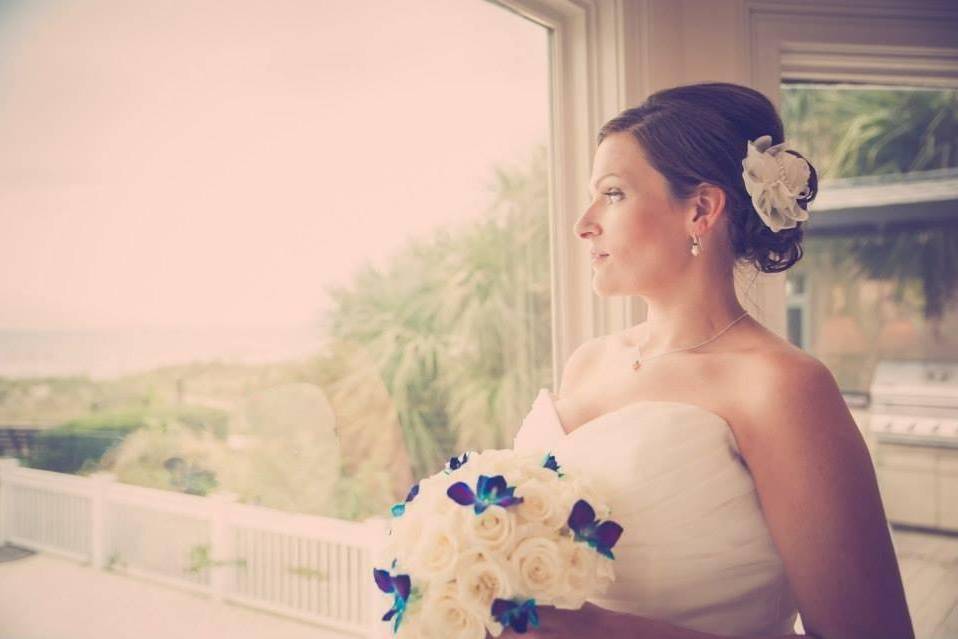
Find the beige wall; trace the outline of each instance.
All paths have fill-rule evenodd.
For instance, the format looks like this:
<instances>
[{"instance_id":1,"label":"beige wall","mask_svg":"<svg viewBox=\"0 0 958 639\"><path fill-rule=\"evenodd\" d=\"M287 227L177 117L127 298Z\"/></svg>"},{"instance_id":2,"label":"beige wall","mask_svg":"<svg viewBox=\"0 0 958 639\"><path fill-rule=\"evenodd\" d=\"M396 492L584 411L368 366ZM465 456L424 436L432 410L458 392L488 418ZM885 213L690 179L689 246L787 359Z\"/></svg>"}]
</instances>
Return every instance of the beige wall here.
<instances>
[{"instance_id":1,"label":"beige wall","mask_svg":"<svg viewBox=\"0 0 958 639\"><path fill-rule=\"evenodd\" d=\"M648 95L658 90L682 84L710 81L723 81L751 85L746 22L746 0L627 0L626 20L631 20L626 33L626 92L628 105L638 104ZM764 275L751 270L743 273L737 284L740 299L745 307L771 329L781 335L785 335L784 296L784 275ZM645 316L645 306L640 298L633 298L632 316L636 322Z\"/></svg>"}]
</instances>

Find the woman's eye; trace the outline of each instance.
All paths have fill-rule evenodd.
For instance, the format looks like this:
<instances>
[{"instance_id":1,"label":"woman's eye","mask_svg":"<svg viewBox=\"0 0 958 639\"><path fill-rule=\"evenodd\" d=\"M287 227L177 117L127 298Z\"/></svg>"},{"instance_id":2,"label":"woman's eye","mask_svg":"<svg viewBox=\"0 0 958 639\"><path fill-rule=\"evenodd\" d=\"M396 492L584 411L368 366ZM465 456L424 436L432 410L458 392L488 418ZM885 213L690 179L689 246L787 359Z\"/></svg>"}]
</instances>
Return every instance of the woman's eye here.
<instances>
[{"instance_id":1,"label":"woman's eye","mask_svg":"<svg viewBox=\"0 0 958 639\"><path fill-rule=\"evenodd\" d=\"M610 190L603 193L603 195L608 196L610 204L622 199L623 195L622 191L614 190Z\"/></svg>"}]
</instances>

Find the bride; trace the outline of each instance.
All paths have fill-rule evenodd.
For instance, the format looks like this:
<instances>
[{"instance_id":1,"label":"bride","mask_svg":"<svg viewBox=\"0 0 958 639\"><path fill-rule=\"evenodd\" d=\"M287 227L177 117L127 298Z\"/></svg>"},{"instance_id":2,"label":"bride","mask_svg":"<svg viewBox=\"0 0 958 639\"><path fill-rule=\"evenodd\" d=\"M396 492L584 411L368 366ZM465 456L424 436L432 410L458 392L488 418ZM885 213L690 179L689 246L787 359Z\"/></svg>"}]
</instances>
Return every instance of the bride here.
<instances>
[{"instance_id":1,"label":"bride","mask_svg":"<svg viewBox=\"0 0 958 639\"><path fill-rule=\"evenodd\" d=\"M605 598L592 600L580 611L540 608L540 625L522 636L533 638L679 638L791 636L799 612L806 635L822 638L910 638L914 636L889 529L868 450L830 372L821 362L770 332L744 310L733 287L733 269L748 263L767 273L783 271L801 259L801 224L818 187L815 169L784 143L783 125L771 102L755 90L734 84L708 83L661 90L640 106L625 111L601 127L594 159L591 201L573 230L592 246L594 289L600 296L639 295L648 305L647 320L631 329L586 341L567 360L557 398L543 388L516 436L515 448L549 448L562 465L593 476L610 497L613 518L625 528L616 548L616 581ZM519 636L507 629L501 637Z\"/></svg>"}]
</instances>

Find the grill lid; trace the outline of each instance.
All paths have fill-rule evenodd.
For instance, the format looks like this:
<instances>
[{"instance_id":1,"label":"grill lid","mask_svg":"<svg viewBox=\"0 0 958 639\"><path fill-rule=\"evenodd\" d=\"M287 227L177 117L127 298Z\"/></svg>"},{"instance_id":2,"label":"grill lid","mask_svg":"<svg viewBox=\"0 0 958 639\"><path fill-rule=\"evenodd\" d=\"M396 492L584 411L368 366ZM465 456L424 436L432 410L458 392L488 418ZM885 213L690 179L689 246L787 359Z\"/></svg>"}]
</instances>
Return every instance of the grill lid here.
<instances>
[{"instance_id":1,"label":"grill lid","mask_svg":"<svg viewBox=\"0 0 958 639\"><path fill-rule=\"evenodd\" d=\"M958 362L938 362L919 360L882 360L877 364L870 389L871 403L892 406L937 407L958 409Z\"/></svg>"},{"instance_id":2,"label":"grill lid","mask_svg":"<svg viewBox=\"0 0 958 639\"><path fill-rule=\"evenodd\" d=\"M876 436L877 440L912 445L958 447L958 362L939 362L915 360L883 360L877 364L870 389L871 401L869 428Z\"/></svg>"}]
</instances>

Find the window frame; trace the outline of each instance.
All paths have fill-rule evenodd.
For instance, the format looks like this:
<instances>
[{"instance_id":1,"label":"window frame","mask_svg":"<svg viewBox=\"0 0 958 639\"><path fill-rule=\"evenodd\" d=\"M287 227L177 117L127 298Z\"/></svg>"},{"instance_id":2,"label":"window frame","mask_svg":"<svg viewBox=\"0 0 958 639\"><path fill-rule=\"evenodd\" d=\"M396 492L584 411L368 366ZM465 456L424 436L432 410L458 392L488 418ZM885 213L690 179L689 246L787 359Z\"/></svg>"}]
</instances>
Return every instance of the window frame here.
<instances>
[{"instance_id":1,"label":"window frame","mask_svg":"<svg viewBox=\"0 0 958 639\"><path fill-rule=\"evenodd\" d=\"M595 135L603 123L630 104L638 103L646 92L643 82L645 74L631 73L640 67L642 38L636 26L647 23L641 19L646 3L627 0L491 0L498 4L548 29L550 91L549 198L552 316L553 388L559 389L563 366L574 350L586 340L632 324L633 306L627 297L601 298L592 293L592 270L588 243L575 235L574 226L588 198Z\"/></svg>"}]
</instances>

